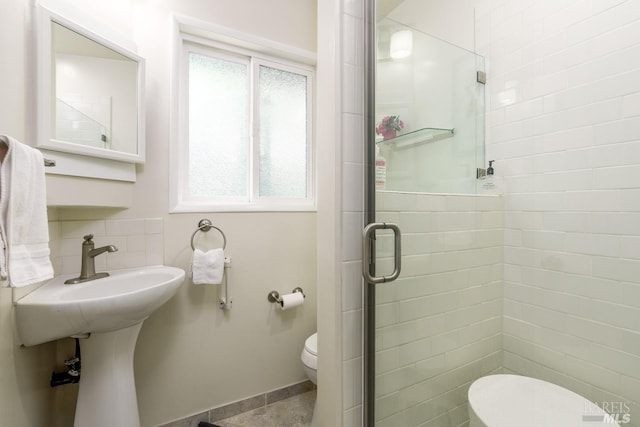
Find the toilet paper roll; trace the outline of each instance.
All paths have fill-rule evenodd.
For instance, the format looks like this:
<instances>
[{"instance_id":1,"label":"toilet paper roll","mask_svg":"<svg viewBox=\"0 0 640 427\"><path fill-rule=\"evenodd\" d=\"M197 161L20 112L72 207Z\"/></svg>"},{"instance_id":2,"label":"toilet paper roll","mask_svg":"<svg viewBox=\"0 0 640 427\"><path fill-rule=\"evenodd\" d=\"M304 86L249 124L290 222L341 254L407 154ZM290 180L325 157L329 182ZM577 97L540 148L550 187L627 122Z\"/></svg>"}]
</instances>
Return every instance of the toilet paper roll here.
<instances>
[{"instance_id":1,"label":"toilet paper roll","mask_svg":"<svg viewBox=\"0 0 640 427\"><path fill-rule=\"evenodd\" d=\"M281 301L280 305L282 310L286 310L302 305L304 302L304 296L302 292L294 292L296 293L285 294L280 297Z\"/></svg>"}]
</instances>

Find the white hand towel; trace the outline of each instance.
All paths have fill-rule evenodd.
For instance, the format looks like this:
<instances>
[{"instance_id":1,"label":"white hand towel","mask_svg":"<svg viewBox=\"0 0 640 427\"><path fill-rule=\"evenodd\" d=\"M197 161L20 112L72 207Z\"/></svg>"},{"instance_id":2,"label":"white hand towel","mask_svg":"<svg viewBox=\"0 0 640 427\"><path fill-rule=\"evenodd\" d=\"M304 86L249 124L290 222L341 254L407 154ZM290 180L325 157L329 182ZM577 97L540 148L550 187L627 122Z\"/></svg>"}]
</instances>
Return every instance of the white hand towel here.
<instances>
[{"instance_id":1,"label":"white hand towel","mask_svg":"<svg viewBox=\"0 0 640 427\"><path fill-rule=\"evenodd\" d=\"M224 270L224 253L223 249L219 248L217 249L212 249L204 252L196 248L193 253L191 266L192 280L195 285L206 284L221 284Z\"/></svg>"},{"instance_id":2,"label":"white hand towel","mask_svg":"<svg viewBox=\"0 0 640 427\"><path fill-rule=\"evenodd\" d=\"M6 265L8 270L8 285L14 287L25 286L43 282L53 277L53 270L50 259L48 223L47 217L44 160L40 151L23 144L9 136L0 135L0 140L8 146L8 151L0 169L0 204L3 238L7 246L5 255L7 259Z\"/></svg>"}]
</instances>

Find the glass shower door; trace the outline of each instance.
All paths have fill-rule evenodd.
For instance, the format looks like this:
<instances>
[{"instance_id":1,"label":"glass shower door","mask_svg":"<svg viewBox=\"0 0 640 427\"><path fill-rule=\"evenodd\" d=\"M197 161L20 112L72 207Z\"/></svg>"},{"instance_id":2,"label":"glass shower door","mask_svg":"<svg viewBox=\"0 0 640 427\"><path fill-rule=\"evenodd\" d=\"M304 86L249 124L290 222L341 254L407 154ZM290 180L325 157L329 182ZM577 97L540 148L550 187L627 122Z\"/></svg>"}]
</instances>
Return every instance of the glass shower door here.
<instances>
[{"instance_id":1,"label":"glass shower door","mask_svg":"<svg viewBox=\"0 0 640 427\"><path fill-rule=\"evenodd\" d=\"M474 379L500 368L500 278L501 244L499 206L493 201L475 201L476 170L484 165L484 85L480 82L484 68L483 59L475 54L385 18L376 22L374 60L369 65L376 77L369 80L367 210L363 241L365 289L365 425L382 427L413 426L458 426L467 420L466 390ZM398 37L409 39L410 53L397 54Z\"/></svg>"}]
</instances>

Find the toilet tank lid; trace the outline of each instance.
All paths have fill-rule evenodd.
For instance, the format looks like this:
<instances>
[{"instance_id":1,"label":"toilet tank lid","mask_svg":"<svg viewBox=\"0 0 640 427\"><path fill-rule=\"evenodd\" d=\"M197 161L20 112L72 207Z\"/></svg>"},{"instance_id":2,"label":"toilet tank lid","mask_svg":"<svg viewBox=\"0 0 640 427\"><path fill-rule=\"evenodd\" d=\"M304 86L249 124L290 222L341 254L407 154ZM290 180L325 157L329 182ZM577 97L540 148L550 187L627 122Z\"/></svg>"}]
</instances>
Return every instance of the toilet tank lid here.
<instances>
[{"instance_id":1,"label":"toilet tank lid","mask_svg":"<svg viewBox=\"0 0 640 427\"><path fill-rule=\"evenodd\" d=\"M314 333L314 334L308 337L305 342L305 350L311 354L317 356L317 333Z\"/></svg>"}]
</instances>

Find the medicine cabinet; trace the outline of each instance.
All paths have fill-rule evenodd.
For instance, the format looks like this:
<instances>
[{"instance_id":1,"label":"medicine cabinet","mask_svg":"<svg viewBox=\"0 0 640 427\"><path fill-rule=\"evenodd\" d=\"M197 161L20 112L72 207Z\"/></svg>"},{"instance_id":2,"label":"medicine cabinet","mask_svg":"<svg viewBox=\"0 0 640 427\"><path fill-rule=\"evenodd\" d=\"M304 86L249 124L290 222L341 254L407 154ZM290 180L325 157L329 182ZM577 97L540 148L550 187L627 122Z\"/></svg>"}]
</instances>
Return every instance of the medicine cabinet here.
<instances>
[{"instance_id":1,"label":"medicine cabinet","mask_svg":"<svg viewBox=\"0 0 640 427\"><path fill-rule=\"evenodd\" d=\"M38 86L37 90L38 134L36 146L41 149L72 154L70 162L78 163L83 157L92 158L115 160L119 163L145 163L144 88L145 61L132 50L115 41L105 30L92 28L92 23L83 22L74 14L50 10L41 4L38 8L37 48L38 56L37 66ZM56 173L55 168L48 168L48 172Z\"/></svg>"}]
</instances>

